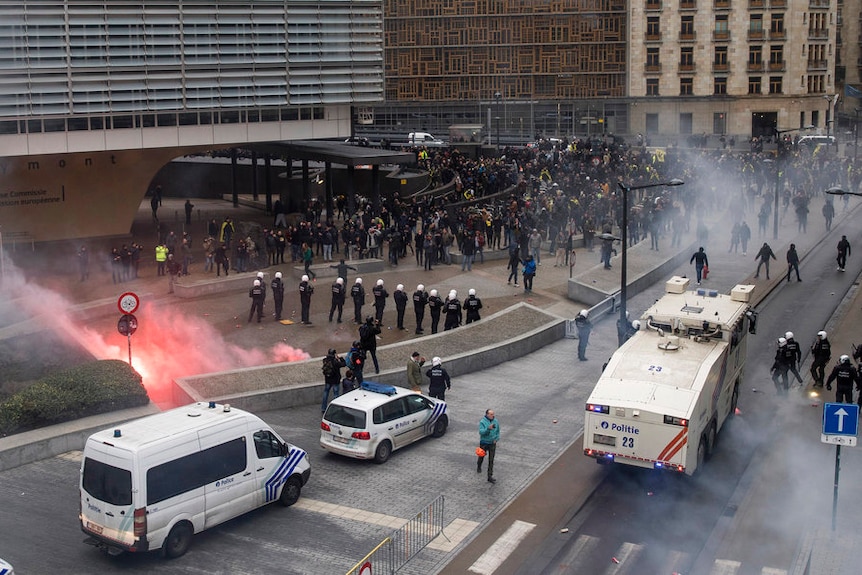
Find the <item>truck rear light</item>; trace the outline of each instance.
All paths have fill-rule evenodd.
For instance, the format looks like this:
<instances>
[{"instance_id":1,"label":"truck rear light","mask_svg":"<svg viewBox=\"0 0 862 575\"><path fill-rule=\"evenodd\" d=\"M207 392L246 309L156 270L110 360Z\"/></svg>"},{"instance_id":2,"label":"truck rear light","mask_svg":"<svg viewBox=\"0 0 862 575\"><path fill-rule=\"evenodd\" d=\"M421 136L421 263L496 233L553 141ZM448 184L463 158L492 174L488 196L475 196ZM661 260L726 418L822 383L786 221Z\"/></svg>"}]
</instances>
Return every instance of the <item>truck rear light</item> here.
<instances>
[{"instance_id":1,"label":"truck rear light","mask_svg":"<svg viewBox=\"0 0 862 575\"><path fill-rule=\"evenodd\" d=\"M586 410L591 412L598 413L609 414L609 406L605 406L596 404L591 404L587 403L586 406Z\"/></svg>"},{"instance_id":2,"label":"truck rear light","mask_svg":"<svg viewBox=\"0 0 862 575\"><path fill-rule=\"evenodd\" d=\"M369 440L370 438L370 433L366 431L361 431L363 432L356 432L352 433L351 437L355 439L362 440Z\"/></svg>"},{"instance_id":3,"label":"truck rear light","mask_svg":"<svg viewBox=\"0 0 862 575\"><path fill-rule=\"evenodd\" d=\"M147 530L146 508L138 508L134 510L133 533L136 538L142 538L146 536Z\"/></svg>"},{"instance_id":4,"label":"truck rear light","mask_svg":"<svg viewBox=\"0 0 862 575\"><path fill-rule=\"evenodd\" d=\"M327 432L331 431L331 429L329 425L324 421L321 421L320 427L323 431L327 431Z\"/></svg>"},{"instance_id":5,"label":"truck rear light","mask_svg":"<svg viewBox=\"0 0 862 575\"><path fill-rule=\"evenodd\" d=\"M681 426L682 427L688 427L688 420L683 418L665 415L664 418L664 424Z\"/></svg>"}]
</instances>

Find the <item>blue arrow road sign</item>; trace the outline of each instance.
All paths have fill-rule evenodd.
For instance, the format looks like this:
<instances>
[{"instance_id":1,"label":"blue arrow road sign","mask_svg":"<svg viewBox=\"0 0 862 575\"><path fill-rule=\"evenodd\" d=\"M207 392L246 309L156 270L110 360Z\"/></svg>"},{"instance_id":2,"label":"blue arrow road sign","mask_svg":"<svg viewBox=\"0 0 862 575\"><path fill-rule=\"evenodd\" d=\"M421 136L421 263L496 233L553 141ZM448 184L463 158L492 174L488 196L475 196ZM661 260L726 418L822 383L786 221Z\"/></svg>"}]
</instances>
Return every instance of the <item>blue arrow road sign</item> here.
<instances>
[{"instance_id":1,"label":"blue arrow road sign","mask_svg":"<svg viewBox=\"0 0 862 575\"><path fill-rule=\"evenodd\" d=\"M827 435L856 436L858 432L859 414L859 406L855 404L835 403L824 403L822 434Z\"/></svg>"}]
</instances>

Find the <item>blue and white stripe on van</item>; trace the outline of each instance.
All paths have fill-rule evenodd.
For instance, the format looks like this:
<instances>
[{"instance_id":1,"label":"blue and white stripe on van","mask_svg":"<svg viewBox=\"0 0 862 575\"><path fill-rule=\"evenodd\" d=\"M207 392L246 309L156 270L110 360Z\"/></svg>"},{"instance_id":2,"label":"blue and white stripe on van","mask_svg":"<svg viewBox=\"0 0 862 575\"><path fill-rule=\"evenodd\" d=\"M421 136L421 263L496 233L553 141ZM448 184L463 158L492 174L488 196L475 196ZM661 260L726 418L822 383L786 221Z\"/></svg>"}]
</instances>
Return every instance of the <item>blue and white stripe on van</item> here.
<instances>
[{"instance_id":1,"label":"blue and white stripe on van","mask_svg":"<svg viewBox=\"0 0 862 575\"><path fill-rule=\"evenodd\" d=\"M277 499L279 487L292 475L297 466L307 454L306 451L296 447L292 447L288 457L283 459L280 465L276 468L271 476L265 481L266 501L268 503Z\"/></svg>"}]
</instances>

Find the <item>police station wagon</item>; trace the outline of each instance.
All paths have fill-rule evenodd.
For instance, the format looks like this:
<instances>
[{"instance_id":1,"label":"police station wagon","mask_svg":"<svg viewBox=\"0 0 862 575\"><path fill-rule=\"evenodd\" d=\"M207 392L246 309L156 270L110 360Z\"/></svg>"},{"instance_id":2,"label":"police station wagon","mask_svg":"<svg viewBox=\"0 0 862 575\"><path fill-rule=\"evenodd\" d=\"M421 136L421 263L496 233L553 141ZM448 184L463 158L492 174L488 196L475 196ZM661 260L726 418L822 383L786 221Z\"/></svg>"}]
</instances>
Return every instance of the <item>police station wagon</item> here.
<instances>
[{"instance_id":1,"label":"police station wagon","mask_svg":"<svg viewBox=\"0 0 862 575\"><path fill-rule=\"evenodd\" d=\"M393 451L427 436L440 437L444 435L448 426L447 403L441 400L427 397L407 389L365 381L361 387L337 398L331 402L323 416L321 423L320 446L330 452L359 459L373 459L377 463L385 463Z\"/></svg>"}]
</instances>

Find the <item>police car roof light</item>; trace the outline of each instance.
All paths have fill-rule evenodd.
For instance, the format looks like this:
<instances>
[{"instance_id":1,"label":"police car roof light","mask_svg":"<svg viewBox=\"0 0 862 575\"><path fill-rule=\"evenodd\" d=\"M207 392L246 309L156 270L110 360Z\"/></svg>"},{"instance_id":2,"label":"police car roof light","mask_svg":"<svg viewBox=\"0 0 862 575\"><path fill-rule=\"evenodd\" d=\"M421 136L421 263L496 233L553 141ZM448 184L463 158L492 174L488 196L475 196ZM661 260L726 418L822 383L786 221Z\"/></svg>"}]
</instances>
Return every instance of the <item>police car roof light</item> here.
<instances>
[{"instance_id":1,"label":"police car roof light","mask_svg":"<svg viewBox=\"0 0 862 575\"><path fill-rule=\"evenodd\" d=\"M386 395L394 395L397 393L397 389L393 386L370 381L363 381L361 385L361 389L372 392L376 393L380 393Z\"/></svg>"}]
</instances>

